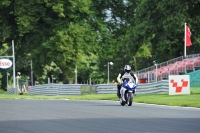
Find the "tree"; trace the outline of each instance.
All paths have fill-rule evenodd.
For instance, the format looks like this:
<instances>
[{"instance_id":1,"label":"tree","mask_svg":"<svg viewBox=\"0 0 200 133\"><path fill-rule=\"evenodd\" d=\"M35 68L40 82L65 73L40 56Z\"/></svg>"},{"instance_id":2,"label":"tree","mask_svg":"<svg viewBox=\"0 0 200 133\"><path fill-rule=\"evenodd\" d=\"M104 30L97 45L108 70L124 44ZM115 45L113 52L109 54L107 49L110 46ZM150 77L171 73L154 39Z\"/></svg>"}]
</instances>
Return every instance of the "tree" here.
<instances>
[{"instance_id":1,"label":"tree","mask_svg":"<svg viewBox=\"0 0 200 133\"><path fill-rule=\"evenodd\" d=\"M191 1L172 0L168 1L161 0L144 0L140 2L136 12L136 18L135 27L133 27L133 31L134 31L132 35L134 37L133 40L138 43L138 46L143 46L144 43L148 43L152 45L149 47L152 54L152 58L150 62L155 59L159 60L159 62L165 61L174 58L178 57L183 55L184 35L184 23L186 22L190 25L196 25L193 20L196 20L197 16L195 14L195 18L194 16L191 12L195 10L195 12L199 12L198 5L199 7L199 2L191 0ZM193 40L195 47L200 47L198 46L200 45L196 44L196 40ZM192 27L192 36L194 37L196 33L194 32ZM189 53L195 53L198 51L194 50Z\"/></svg>"}]
</instances>

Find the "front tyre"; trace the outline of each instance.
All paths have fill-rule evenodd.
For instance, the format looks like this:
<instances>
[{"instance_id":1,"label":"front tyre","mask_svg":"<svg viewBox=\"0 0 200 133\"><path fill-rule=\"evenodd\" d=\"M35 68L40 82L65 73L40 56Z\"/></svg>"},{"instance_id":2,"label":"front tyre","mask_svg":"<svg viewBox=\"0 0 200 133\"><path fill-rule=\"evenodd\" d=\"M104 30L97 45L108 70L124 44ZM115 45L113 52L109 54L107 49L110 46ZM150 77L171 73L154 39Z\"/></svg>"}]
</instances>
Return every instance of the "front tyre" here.
<instances>
[{"instance_id":1,"label":"front tyre","mask_svg":"<svg viewBox=\"0 0 200 133\"><path fill-rule=\"evenodd\" d=\"M128 96L127 101L128 106L131 106L132 104L133 97L133 93L132 92L128 92Z\"/></svg>"}]
</instances>

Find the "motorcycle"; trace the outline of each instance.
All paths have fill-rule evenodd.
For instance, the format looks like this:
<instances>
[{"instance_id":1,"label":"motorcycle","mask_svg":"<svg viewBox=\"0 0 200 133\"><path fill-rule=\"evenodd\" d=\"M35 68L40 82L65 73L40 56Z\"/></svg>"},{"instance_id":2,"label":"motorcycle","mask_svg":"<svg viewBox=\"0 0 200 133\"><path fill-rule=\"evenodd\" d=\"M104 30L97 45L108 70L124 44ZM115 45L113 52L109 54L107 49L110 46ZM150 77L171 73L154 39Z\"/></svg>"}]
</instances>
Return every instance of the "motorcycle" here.
<instances>
[{"instance_id":1,"label":"motorcycle","mask_svg":"<svg viewBox=\"0 0 200 133\"><path fill-rule=\"evenodd\" d=\"M135 91L136 87L137 89L137 84L135 84L134 80L130 78L127 78L123 79L122 87L120 91L121 96L120 100L120 104L123 106L126 104L129 106L133 105L132 104L133 99ZM123 100L123 96L124 94L124 98Z\"/></svg>"}]
</instances>

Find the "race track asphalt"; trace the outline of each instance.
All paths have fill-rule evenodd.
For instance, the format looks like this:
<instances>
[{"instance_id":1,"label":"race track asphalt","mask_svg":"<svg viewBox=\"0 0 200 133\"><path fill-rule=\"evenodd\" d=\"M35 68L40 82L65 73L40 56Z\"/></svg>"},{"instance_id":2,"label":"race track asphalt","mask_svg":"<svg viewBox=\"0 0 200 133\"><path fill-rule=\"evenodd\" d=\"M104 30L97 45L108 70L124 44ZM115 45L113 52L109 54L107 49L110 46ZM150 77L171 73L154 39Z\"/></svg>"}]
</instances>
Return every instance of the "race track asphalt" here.
<instances>
[{"instance_id":1,"label":"race track asphalt","mask_svg":"<svg viewBox=\"0 0 200 133\"><path fill-rule=\"evenodd\" d=\"M68 100L44 100L22 99L15 99L13 100L0 100L0 133L200 133L200 108L176 107L168 106L164 106L134 103L132 106L121 106L119 102L113 101L92 101L84 100L80 101Z\"/></svg>"}]
</instances>

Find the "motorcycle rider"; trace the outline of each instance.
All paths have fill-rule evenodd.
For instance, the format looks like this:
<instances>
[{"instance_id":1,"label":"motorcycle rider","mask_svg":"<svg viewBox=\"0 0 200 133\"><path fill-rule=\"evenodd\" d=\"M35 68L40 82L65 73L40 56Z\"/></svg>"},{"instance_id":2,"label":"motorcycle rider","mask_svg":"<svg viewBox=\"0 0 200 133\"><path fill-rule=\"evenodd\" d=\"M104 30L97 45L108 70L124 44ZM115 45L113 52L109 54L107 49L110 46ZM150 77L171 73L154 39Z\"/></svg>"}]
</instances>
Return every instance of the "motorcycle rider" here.
<instances>
[{"instance_id":1,"label":"motorcycle rider","mask_svg":"<svg viewBox=\"0 0 200 133\"><path fill-rule=\"evenodd\" d=\"M120 91L122 86L122 82L123 76L128 76L126 75L131 76L132 76L134 80L134 81L137 85L138 81L138 79L137 75L132 72L134 71L131 71L131 66L129 65L125 65L124 70L120 71L119 75L118 73L117 82L118 82L117 87L117 95L120 99L121 98Z\"/></svg>"}]
</instances>

